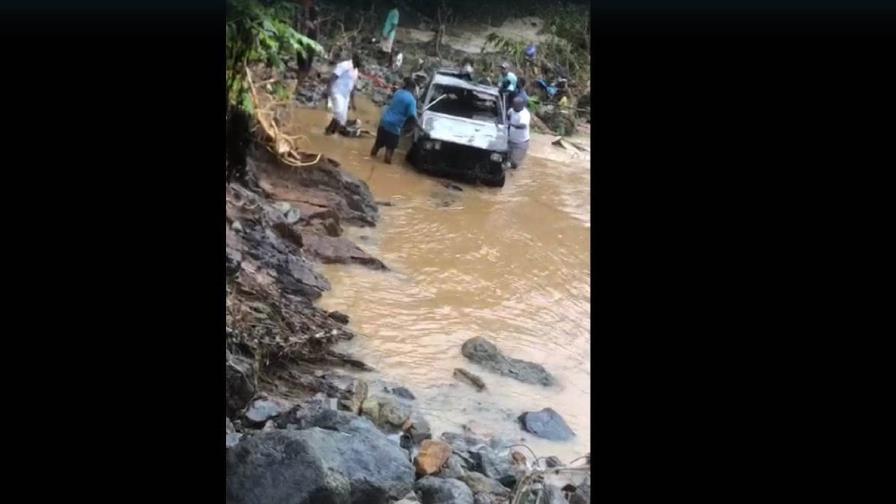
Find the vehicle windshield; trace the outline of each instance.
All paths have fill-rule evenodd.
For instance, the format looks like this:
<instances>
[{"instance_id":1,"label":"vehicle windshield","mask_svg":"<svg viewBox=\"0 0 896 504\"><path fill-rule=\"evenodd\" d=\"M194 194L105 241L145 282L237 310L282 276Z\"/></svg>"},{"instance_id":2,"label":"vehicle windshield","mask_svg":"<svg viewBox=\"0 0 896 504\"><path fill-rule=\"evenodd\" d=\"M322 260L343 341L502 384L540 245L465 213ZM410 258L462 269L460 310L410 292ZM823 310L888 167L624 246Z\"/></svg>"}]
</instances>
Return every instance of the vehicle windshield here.
<instances>
[{"instance_id":1,"label":"vehicle windshield","mask_svg":"<svg viewBox=\"0 0 896 504\"><path fill-rule=\"evenodd\" d=\"M426 109L433 112L479 121L503 124L497 96L453 86L434 85L430 93Z\"/></svg>"}]
</instances>

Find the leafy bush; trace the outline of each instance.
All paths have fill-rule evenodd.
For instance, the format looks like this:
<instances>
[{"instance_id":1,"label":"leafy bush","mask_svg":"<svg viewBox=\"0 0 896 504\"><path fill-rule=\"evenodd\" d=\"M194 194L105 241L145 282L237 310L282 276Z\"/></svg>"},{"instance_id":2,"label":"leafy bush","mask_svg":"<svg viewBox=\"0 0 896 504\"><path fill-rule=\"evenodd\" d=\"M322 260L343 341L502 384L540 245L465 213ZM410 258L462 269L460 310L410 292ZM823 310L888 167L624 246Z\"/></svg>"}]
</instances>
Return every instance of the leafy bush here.
<instances>
[{"instance_id":1,"label":"leafy bush","mask_svg":"<svg viewBox=\"0 0 896 504\"><path fill-rule=\"evenodd\" d=\"M323 54L324 50L318 43L297 32L292 25L297 6L291 2L283 1L267 2L263 4L257 0L226 0L226 52L227 64L226 71L228 103L234 104L246 111L252 113L252 101L245 78L245 67L259 64L280 71L285 70L285 61L300 55L305 57L311 54Z\"/></svg>"}]
</instances>

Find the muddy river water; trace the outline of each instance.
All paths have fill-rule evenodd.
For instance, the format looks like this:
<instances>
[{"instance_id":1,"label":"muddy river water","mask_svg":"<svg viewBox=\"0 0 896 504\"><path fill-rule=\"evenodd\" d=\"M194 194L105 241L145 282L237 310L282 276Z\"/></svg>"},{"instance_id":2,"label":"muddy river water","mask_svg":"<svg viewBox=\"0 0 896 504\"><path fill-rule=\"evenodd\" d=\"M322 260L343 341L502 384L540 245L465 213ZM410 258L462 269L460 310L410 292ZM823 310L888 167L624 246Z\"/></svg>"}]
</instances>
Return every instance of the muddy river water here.
<instances>
[{"instance_id":1,"label":"muddy river water","mask_svg":"<svg viewBox=\"0 0 896 504\"><path fill-rule=\"evenodd\" d=\"M417 396L417 404L431 422L434 434L449 430L458 431L464 424L528 444L540 455L556 455L567 462L590 451L590 170L586 151L573 154L550 144L551 137L534 136L528 159L520 169L508 173L506 185L500 189L465 186L459 191L445 186L441 180L416 173L403 162L408 140L404 138L392 166L368 157L373 138L324 137L322 131L328 120L324 109L291 109L287 124L308 137L314 150L340 161L344 168L368 183L377 200L393 204L381 208L381 222L373 229L346 229L346 235L389 266L390 272L373 271L359 266L327 265L322 270L333 286L319 304L351 315L350 327L360 335L338 349L352 353L377 369L372 378L402 383ZM474 336L485 336L509 356L540 363L558 378L559 385L550 388L526 384L497 375L467 361L460 353L461 343ZM577 435L573 441L563 443L541 440L521 431L515 419L521 412L549 407L560 413ZM473 372L484 380L488 389L480 393L451 377L458 366ZM359 99L359 115L366 127L375 130L380 111L374 104Z\"/></svg>"}]
</instances>

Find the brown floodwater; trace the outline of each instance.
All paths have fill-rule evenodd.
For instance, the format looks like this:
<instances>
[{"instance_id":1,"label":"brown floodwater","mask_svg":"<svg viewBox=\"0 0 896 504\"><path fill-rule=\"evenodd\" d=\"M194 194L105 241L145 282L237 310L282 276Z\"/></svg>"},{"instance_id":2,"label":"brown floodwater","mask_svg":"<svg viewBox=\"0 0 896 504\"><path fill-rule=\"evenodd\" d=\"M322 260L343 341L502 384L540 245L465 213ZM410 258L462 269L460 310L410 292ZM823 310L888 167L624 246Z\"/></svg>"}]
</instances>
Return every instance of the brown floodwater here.
<instances>
[{"instance_id":1,"label":"brown floodwater","mask_svg":"<svg viewBox=\"0 0 896 504\"><path fill-rule=\"evenodd\" d=\"M461 185L462 192L445 186L444 181L416 173L403 162L408 140L404 138L392 166L368 157L373 138L324 137L321 133L328 119L324 110L291 109L286 122L292 130L306 135L314 149L341 162L344 168L368 183L377 200L393 204L381 208L381 220L375 229L346 229L346 235L389 266L390 272L373 271L359 266L327 265L322 270L333 286L320 302L324 308L340 310L351 316L350 327L360 336L340 347L378 369L366 377L401 383L417 396L416 404L431 422L435 435L471 423L479 430L523 440L541 456L556 455L567 461L590 451L590 170L586 152L571 153L550 144L550 137L534 136L529 156L521 168L508 173L506 185L501 190ZM540 363L558 378L559 385L552 387L525 384L487 371L466 360L459 351L463 342L476 335L489 339L509 356ZM561 443L538 439L520 430L515 419L521 412L549 407L560 413L577 435L573 441ZM483 378L488 388L480 394L451 375L460 366ZM359 100L359 115L367 128L375 130L380 111L371 101Z\"/></svg>"}]
</instances>

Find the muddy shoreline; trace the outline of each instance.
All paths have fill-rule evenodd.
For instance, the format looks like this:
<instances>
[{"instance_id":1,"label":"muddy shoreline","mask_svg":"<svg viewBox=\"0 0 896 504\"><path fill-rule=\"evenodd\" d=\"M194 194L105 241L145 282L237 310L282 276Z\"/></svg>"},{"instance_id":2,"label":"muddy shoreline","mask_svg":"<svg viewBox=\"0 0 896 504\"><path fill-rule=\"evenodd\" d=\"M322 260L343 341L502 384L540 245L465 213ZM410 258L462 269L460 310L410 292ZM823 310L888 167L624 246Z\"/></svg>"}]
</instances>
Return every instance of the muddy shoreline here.
<instances>
[{"instance_id":1,"label":"muddy shoreline","mask_svg":"<svg viewBox=\"0 0 896 504\"><path fill-rule=\"evenodd\" d=\"M226 220L227 292L227 414L226 429L228 502L344 502L381 502L428 502L443 494L451 497L441 502L507 502L518 481L546 460L538 461L523 448L513 447L513 440L496 438L470 424L461 432L434 433L416 406L412 384L387 384L350 375L347 369L370 370L361 357L335 353L332 346L356 336L346 325L351 314L324 311L314 303L331 285L319 271L319 263L357 264L374 269L389 268L342 236L345 226L372 227L379 221L379 208L367 184L341 169L337 161L325 158L313 166L298 168L285 165L259 147L250 154L246 182L227 184ZM502 356L497 348L484 344L469 360L511 376L533 367ZM567 430L552 411L520 412L520 427L536 433L540 429ZM349 481L321 487L298 468L330 466ZM590 496L590 478L575 480L566 495L570 502ZM272 460L264 454L272 452L295 454ZM296 501L296 496L306 491L319 497ZM279 494L282 484L297 489L291 494ZM384 460L390 463L388 470L371 469ZM536 385L550 378L524 379Z\"/></svg>"},{"instance_id":2,"label":"muddy shoreline","mask_svg":"<svg viewBox=\"0 0 896 504\"><path fill-rule=\"evenodd\" d=\"M321 272L320 264L351 264L386 272L390 267L344 236L346 227L375 227L379 220L379 204L366 183L341 168L338 160L322 157L313 166L297 167L285 165L258 143L250 150L245 180L226 185L226 405L227 503L400 503L429 502L469 504L505 503L538 472L554 470L563 464L555 457L538 457L515 440L500 438L478 428L473 420L459 432L434 432L415 403L414 385L358 377L357 371L375 371L359 356L334 352L334 346L357 336L348 326L351 314L326 311L315 303L332 286ZM463 355L483 372L502 374L538 387L553 384L553 377L538 364L517 360L484 340L464 347ZM366 65L357 90L382 106L400 80L383 66L375 44L361 45ZM559 476L553 485L544 485L550 502L590 503L590 459ZM522 404L514 419L519 429L546 439L561 439L574 435L560 416L548 408L524 411ZM313 72L302 81L295 98L306 105L319 106L329 62L316 62ZM425 56L426 44L404 44L406 62L402 74L428 70L451 62ZM455 378L474 392L484 386L475 374L459 369ZM495 65L498 55L480 56L483 65ZM458 58L466 53L445 48L443 55Z\"/></svg>"}]
</instances>

